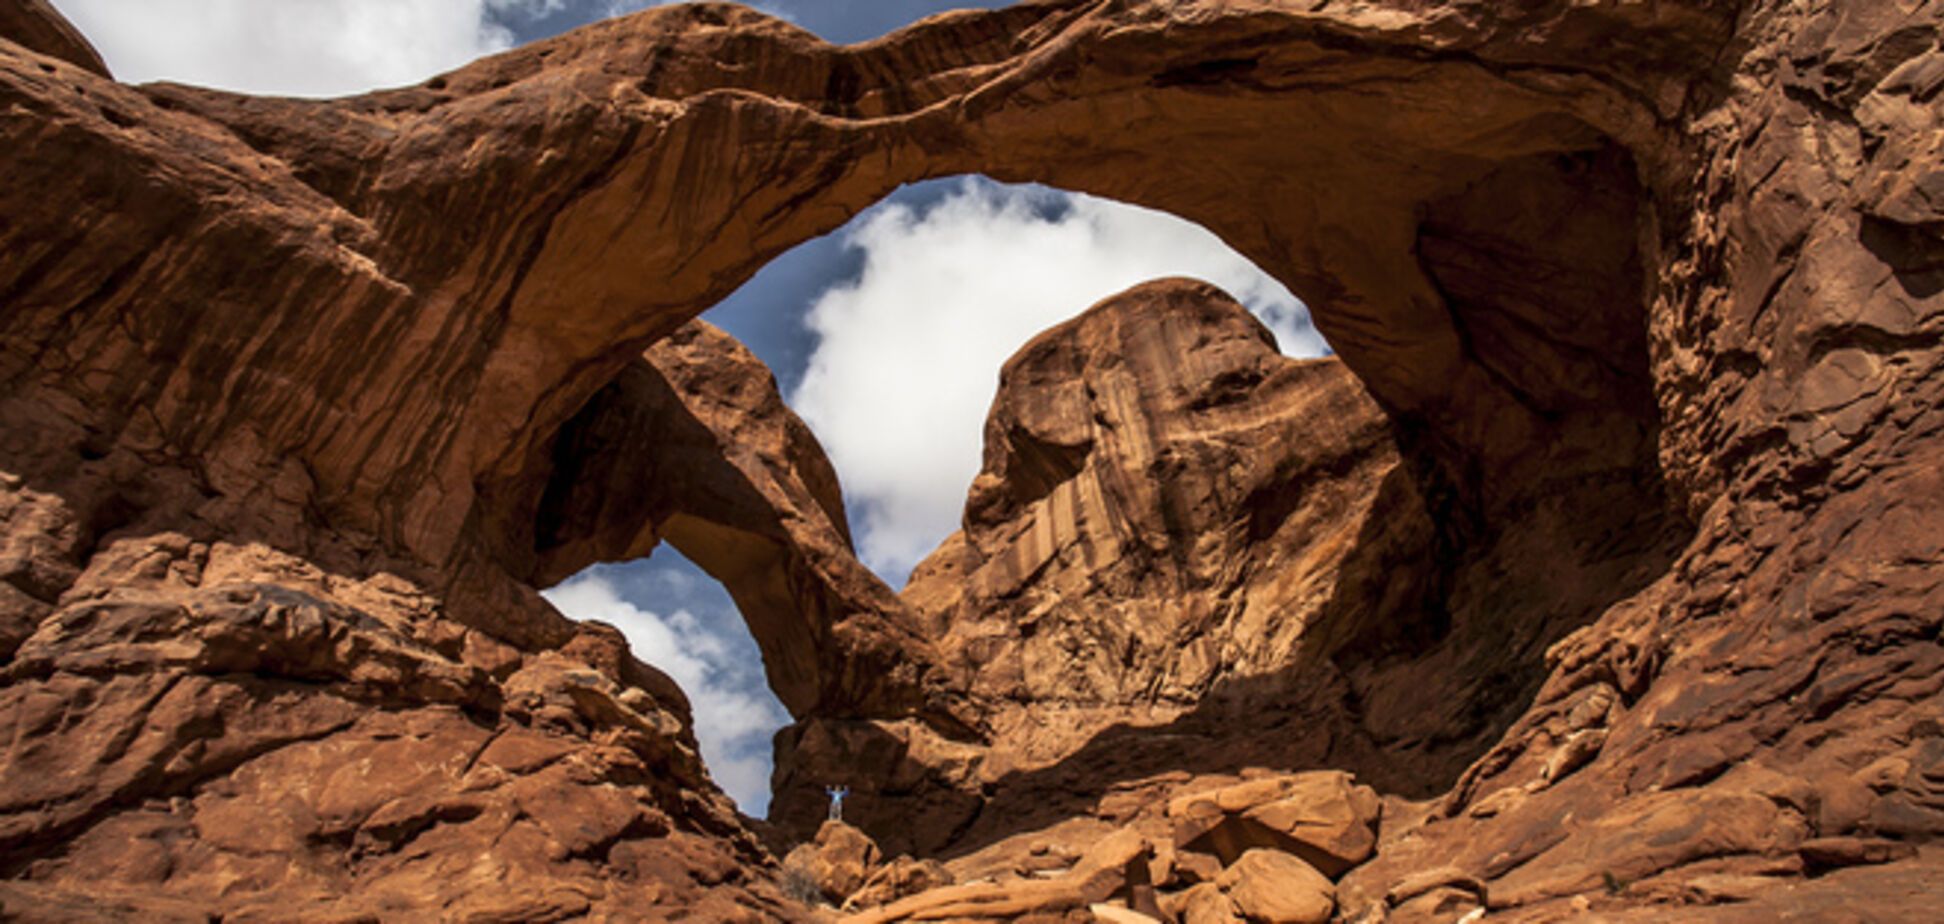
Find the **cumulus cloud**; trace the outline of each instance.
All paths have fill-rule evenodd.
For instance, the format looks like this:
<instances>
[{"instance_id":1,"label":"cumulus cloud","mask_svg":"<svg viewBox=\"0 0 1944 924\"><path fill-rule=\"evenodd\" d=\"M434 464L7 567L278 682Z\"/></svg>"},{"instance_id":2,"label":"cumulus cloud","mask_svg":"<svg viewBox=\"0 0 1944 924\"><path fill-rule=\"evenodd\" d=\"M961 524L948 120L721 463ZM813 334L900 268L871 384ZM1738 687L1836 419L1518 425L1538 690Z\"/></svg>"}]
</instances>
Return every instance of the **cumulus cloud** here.
<instances>
[{"instance_id":1,"label":"cumulus cloud","mask_svg":"<svg viewBox=\"0 0 1944 924\"><path fill-rule=\"evenodd\" d=\"M487 0L487 5L495 11L503 14L520 13L531 19L539 19L567 9L567 0Z\"/></svg>"},{"instance_id":2,"label":"cumulus cloud","mask_svg":"<svg viewBox=\"0 0 1944 924\"><path fill-rule=\"evenodd\" d=\"M768 810L772 736L790 718L768 689L757 650L739 616L719 587L683 569L666 567L657 561L592 567L542 595L571 619L602 621L620 628L637 658L668 673L691 699L696 737L710 774L746 813L760 817ZM675 606L667 616L643 606L646 599Z\"/></svg>"},{"instance_id":3,"label":"cumulus cloud","mask_svg":"<svg viewBox=\"0 0 1944 924\"><path fill-rule=\"evenodd\" d=\"M413 84L530 39L597 19L660 5L667 0L138 0L54 0L56 6L94 43L119 79L130 82L168 80L241 92L310 97L332 97ZM758 3L781 16L782 10Z\"/></svg>"},{"instance_id":4,"label":"cumulus cloud","mask_svg":"<svg viewBox=\"0 0 1944 924\"><path fill-rule=\"evenodd\" d=\"M55 4L94 42L118 78L130 82L169 80L246 92L302 96L335 96L416 82L513 45L513 34L493 14L543 12L549 0L143 0L55 0Z\"/></svg>"},{"instance_id":5,"label":"cumulus cloud","mask_svg":"<svg viewBox=\"0 0 1944 924\"><path fill-rule=\"evenodd\" d=\"M928 209L888 202L848 226L846 242L864 255L860 274L825 291L812 305L807 323L818 341L791 404L814 428L837 468L854 511L860 555L874 570L896 583L959 525L965 492L980 466L983 423L1002 362L1034 335L1130 285L1162 276L1183 275L1207 280L1228 291L1266 322L1286 354L1314 356L1327 352L1302 305L1289 291L1203 228L1167 214L1086 196L968 178Z\"/></svg>"}]
</instances>

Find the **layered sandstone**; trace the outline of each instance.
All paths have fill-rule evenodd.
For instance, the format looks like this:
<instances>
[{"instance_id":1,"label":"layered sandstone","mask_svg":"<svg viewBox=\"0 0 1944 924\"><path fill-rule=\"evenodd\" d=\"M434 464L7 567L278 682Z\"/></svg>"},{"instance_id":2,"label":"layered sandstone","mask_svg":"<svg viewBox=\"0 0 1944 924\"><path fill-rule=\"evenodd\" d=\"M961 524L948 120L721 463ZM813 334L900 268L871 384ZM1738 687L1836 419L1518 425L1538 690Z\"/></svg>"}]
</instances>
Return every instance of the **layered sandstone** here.
<instances>
[{"instance_id":1,"label":"layered sandstone","mask_svg":"<svg viewBox=\"0 0 1944 924\"><path fill-rule=\"evenodd\" d=\"M528 588L498 615L566 627L557 647L525 651L454 619L454 604L374 546L321 528L287 505L299 476L229 499L207 482L115 452L33 486L9 472L0 491L7 664L0 676L0 719L10 744L0 759L0 858L12 881L0 885L0 903L10 920L242 920L443 918L529 921L694 913L721 920L792 920L804 911L770 883L775 862L701 765L685 696L668 677L636 660L615 628L566 623ZM774 386L766 376L740 380L758 399L730 408L677 372L709 349L716 369L745 374L740 346L699 324L642 357L640 377L657 383L658 413L687 420L726 445L736 433L801 431L793 418L742 419L774 412ZM760 517L722 455L662 495L699 522L745 524ZM768 523L775 530L802 497L770 483ZM84 519L88 501L106 497L117 519ZM777 482L801 491L803 483L782 472Z\"/></svg>"},{"instance_id":2,"label":"layered sandstone","mask_svg":"<svg viewBox=\"0 0 1944 924\"><path fill-rule=\"evenodd\" d=\"M100 55L77 29L55 10L48 0L16 0L0 8L0 35L25 48L46 56L62 60L105 77L110 74Z\"/></svg>"},{"instance_id":3,"label":"layered sandstone","mask_svg":"<svg viewBox=\"0 0 1944 924\"><path fill-rule=\"evenodd\" d=\"M910 628L897 598L855 558L836 474L808 427L784 405L770 371L739 342L704 322L693 321L661 340L621 372L562 427L553 447L552 472L532 516L535 559L530 580L541 587L559 582L589 561L620 561L647 557L664 539L727 586L762 650L770 686L792 714L850 715L843 705L823 699L833 678L852 697L903 717L925 715L947 734L963 734L968 707L960 695L933 685L927 693L922 672L928 641Z\"/></svg>"},{"instance_id":4,"label":"layered sandstone","mask_svg":"<svg viewBox=\"0 0 1944 924\"><path fill-rule=\"evenodd\" d=\"M978 842L1086 812L1102 788L1141 774L1290 765L1291 743L1223 730L1234 716L1263 707L1298 684L1344 696L1343 678L1319 652L1319 638L1348 634L1419 600L1433 541L1423 499L1403 472L1386 417L1337 360L1297 361L1280 356L1269 331L1232 299L1204 282L1160 280L1111 298L1031 341L1006 363L986 428L986 459L967 501L965 526L916 570L903 594L963 686L991 717L990 741L978 749L945 741L916 723L815 718L785 734L775 819L787 825L818 806L817 780L846 779L847 769L896 757L899 769L853 782L853 815L896 850L939 851L969 836ZM1321 761L1340 729L1318 727L1302 760ZM1293 727L1344 718L1325 701L1307 718L1281 717ZM1146 728L1138 742L1121 733Z\"/></svg>"},{"instance_id":5,"label":"layered sandstone","mask_svg":"<svg viewBox=\"0 0 1944 924\"><path fill-rule=\"evenodd\" d=\"M1703 917L1845 907L1919 916L1939 860L1910 846L1944 829L1944 648L1939 647L1944 295L1940 10L1884 2L1324 3L1051 0L936 19L849 49L732 5L660 8L517 50L414 87L334 101L265 100L178 86L118 86L44 2L12 2L0 16L0 511L0 636L6 643L5 902L16 917L167 916L222 885L225 917L413 903L531 919L695 901L785 917L763 852L693 761L677 691L538 599L532 583L664 537L710 547L709 517L651 497L593 510L556 485L657 461L587 459L572 434L606 434L634 453L642 355L789 245L830 229L904 181L969 171L1059 185L1169 210L1207 225L1305 298L1342 362L1291 373L1215 345L1209 356L1306 385L1245 413L1211 380L1149 362L1153 374L1211 402L1116 416L1115 438L1074 425L1055 377L1020 387L972 518L904 603L857 577L815 463L700 462L726 482L721 560L800 722L783 773L799 794L829 773L813 755L864 756L862 785L924 810L901 834L966 866L1029 857L1032 829L1092 838L1163 814L1170 796L1233 771L1349 768L1390 796L1375 854L1334 886L1344 916ZM1365 455L1279 483L1264 459L1314 460L1290 401L1363 407ZM1157 487L1132 476L1163 456L1117 441L1143 425L1196 463ZM1260 535L1232 534L1255 480L1284 486ZM1290 438L1262 454L1194 439L1262 431ZM733 435L782 453L802 443L773 421ZM792 588L788 604L733 569L746 560ZM1346 549L1314 541L1342 523L1363 523Z\"/></svg>"},{"instance_id":6,"label":"layered sandstone","mask_svg":"<svg viewBox=\"0 0 1944 924\"><path fill-rule=\"evenodd\" d=\"M1657 509L1636 507L1644 486L1630 480L1584 485L1579 496L1540 500L1524 513L1521 531L1453 534L1463 513L1437 468L1400 445L1399 431L1339 360L1295 361L1279 355L1269 332L1234 300L1205 283L1165 279L1120 294L1036 338L1007 362L986 428L986 463L968 495L964 528L916 570L904 596L991 725L984 747L953 743L912 722L808 720L785 736L775 820L794 825L820 805L817 781L848 780L846 767L894 761L897 769L855 782L854 813L891 848L964 853L1067 819L1101 813L1116 786L1146 787L1158 799L1181 777L1271 767L1348 768L1389 791L1421 797L1440 793L1505 731L1537 690L1544 649L1665 569L1683 529Z\"/></svg>"},{"instance_id":7,"label":"layered sandstone","mask_svg":"<svg viewBox=\"0 0 1944 924\"><path fill-rule=\"evenodd\" d=\"M987 873L961 885L944 884L905 898L881 902L844 920L849 924L931 920L979 921L1046 920L1133 922L1176 920L1201 924L1239 924L1246 921L1324 924L1338 912L1335 879L1371 855L1381 814L1379 796L1338 770L1285 775L1256 773L1243 780L1203 780L1167 804L1166 812L1099 834L1077 850L1038 840L1013 869ZM859 891L845 907L876 897ZM835 822L829 822L817 839L821 848Z\"/></svg>"}]
</instances>

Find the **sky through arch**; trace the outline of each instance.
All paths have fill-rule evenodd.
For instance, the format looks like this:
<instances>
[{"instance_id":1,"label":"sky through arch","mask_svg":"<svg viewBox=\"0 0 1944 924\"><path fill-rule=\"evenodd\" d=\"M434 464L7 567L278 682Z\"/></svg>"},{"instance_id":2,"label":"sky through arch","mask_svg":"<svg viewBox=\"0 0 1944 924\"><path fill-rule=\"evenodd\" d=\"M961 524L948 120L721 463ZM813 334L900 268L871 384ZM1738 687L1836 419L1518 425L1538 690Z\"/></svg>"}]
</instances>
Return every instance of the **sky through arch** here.
<instances>
[{"instance_id":1,"label":"sky through arch","mask_svg":"<svg viewBox=\"0 0 1944 924\"><path fill-rule=\"evenodd\" d=\"M982 457L982 429L1002 362L1032 337L1108 296L1157 277L1182 274L1215 283L1247 306L1272 330L1285 354L1321 356L1329 350L1297 297L1209 231L1166 213L1040 186L1000 184L982 177L962 177L909 185L853 219L845 227L781 256L704 317L745 342L775 370L787 401L815 430L841 477L860 557L892 586L902 586L912 568L958 526L963 501Z\"/></svg>"}]
</instances>

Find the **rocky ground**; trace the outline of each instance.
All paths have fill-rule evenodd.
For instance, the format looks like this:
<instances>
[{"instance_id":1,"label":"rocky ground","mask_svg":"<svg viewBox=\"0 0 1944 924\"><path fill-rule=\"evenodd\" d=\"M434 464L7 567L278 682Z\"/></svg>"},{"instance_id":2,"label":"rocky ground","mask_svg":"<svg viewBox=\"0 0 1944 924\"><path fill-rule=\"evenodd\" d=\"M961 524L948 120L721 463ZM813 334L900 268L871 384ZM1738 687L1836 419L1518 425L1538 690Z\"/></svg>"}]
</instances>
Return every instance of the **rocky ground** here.
<instances>
[{"instance_id":1,"label":"rocky ground","mask_svg":"<svg viewBox=\"0 0 1944 924\"><path fill-rule=\"evenodd\" d=\"M259 99L175 85L124 86L44 0L0 2L0 905L16 920L1050 920L1171 921L1924 920L1944 882L1944 473L1944 10L1933 3L1050 0L939 18L845 49L738 6L656 8L512 51L417 86L335 101ZM1286 361L1228 296L1184 279L1137 286L1034 340L1006 365L964 525L896 595L855 561L832 469L748 351L693 319L781 250L835 227L904 181L967 172L1048 183L1172 211L1211 228L1308 301L1337 358ZM779 736L774 817L742 818L706 775L681 691L604 627L565 620L534 589L594 562L643 555L666 539L726 583L795 722ZM825 825L821 787L841 776L856 793L846 825Z\"/></svg>"}]
</instances>

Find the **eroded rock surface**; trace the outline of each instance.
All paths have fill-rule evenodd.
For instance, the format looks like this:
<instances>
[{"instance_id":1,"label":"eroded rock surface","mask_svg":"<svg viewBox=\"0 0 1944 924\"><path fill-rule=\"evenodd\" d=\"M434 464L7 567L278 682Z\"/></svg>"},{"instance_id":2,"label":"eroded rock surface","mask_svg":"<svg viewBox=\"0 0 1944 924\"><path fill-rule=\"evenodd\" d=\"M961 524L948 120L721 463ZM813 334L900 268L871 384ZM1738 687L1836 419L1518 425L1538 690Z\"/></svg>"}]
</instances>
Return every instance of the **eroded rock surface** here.
<instances>
[{"instance_id":1,"label":"eroded rock surface","mask_svg":"<svg viewBox=\"0 0 1944 924\"><path fill-rule=\"evenodd\" d=\"M688 706L670 681L630 658L615 630L590 624L563 649L483 666L461 633L440 633L436 600L391 574L355 582L267 548L149 536L115 540L17 650L5 671L0 704L9 746L0 760L0 855L19 885L0 886L0 900L13 920L150 919L168 908L237 920L440 914L456 919L551 920L695 905L728 917L769 918L794 912L758 875L768 857L704 774L688 724Z\"/></svg>"},{"instance_id":2,"label":"eroded rock surface","mask_svg":"<svg viewBox=\"0 0 1944 924\"><path fill-rule=\"evenodd\" d=\"M68 63L102 76L109 76L109 71L99 54L79 31L46 0L13 0L0 9L0 36L30 50Z\"/></svg>"},{"instance_id":3,"label":"eroded rock surface","mask_svg":"<svg viewBox=\"0 0 1944 924\"><path fill-rule=\"evenodd\" d=\"M877 846L866 834L834 818L824 823L813 840L799 845L784 858L785 873L799 873L818 888L827 902L839 906L861 889L880 865L880 857Z\"/></svg>"},{"instance_id":4,"label":"eroded rock surface","mask_svg":"<svg viewBox=\"0 0 1944 924\"><path fill-rule=\"evenodd\" d=\"M1172 831L1164 820L1148 816L1126 826L1092 832L1079 851L1057 850L1042 840L1010 871L987 870L963 884L932 889L846 918L850 924L921 920L1006 921L1012 920L1258 922L1317 924L1331 920L1337 908L1333 879L1366 857L1379 820L1375 794L1335 772L1280 775L1259 772L1240 783L1191 782L1167 812L1177 821ZM1252 829L1265 817L1343 819L1336 832L1356 828L1365 838L1355 861L1345 862L1315 848L1313 830L1309 841L1285 836L1251 839L1208 834Z\"/></svg>"},{"instance_id":5,"label":"eroded rock surface","mask_svg":"<svg viewBox=\"0 0 1944 924\"><path fill-rule=\"evenodd\" d=\"M1518 532L1459 532L1447 519L1465 516L1454 485L1404 437L1341 361L1283 358L1266 329L1230 297L1201 282L1165 279L1119 294L1033 340L1007 362L986 428L987 460L968 497L964 528L916 570L903 595L992 727L987 747L947 741L917 722L809 720L786 733L775 819L787 826L819 809L821 786L856 765L896 767L856 782L855 816L893 848L962 853L1102 808L1111 788L1173 773L1233 773L1249 767L1341 767L1391 791L1427 797L1442 791L1510 725L1540 682L1545 648L1666 568L1679 527L1636 502L1652 473L1594 481L1576 493L1535 500ZM1551 548L1544 570L1533 566L1538 548ZM1514 605L1531 618L1507 619Z\"/></svg>"},{"instance_id":6,"label":"eroded rock surface","mask_svg":"<svg viewBox=\"0 0 1944 924\"><path fill-rule=\"evenodd\" d=\"M768 856L694 763L678 691L539 600L531 583L664 537L708 547L790 582L792 604L735 580L793 710L779 811L787 829L821 816L802 794L850 767L863 829L947 855L960 870L1045 865L1037 885L961 878L953 907L991 915L1137 901L1133 869L1067 848L1131 830L1160 865L1170 799L1266 774L1340 768L1387 795L1374 855L1333 884L1346 918L1774 918L1842 909L1909 918L1936 889L1938 857L1909 847L1944 830L1944 475L1944 195L1939 186L1940 16L1935 4L1736 2L1044 2L945 17L848 49L736 6L662 7L513 51L418 86L337 101L262 100L180 86L118 86L48 5L31 0L0 13L0 627L10 747L0 764L2 899L14 917L191 917L218 891L225 919L423 911L531 921L707 901L723 916L784 916ZM1058 375L1002 394L994 462L962 534L900 603L846 576L840 526L813 463L765 482L736 460L712 469L744 491L713 515L628 506L610 523L555 495L564 430L629 404L643 354L788 246L830 229L904 181L971 171L1095 192L1204 223L1306 298L1342 361L1291 368L1236 352L1232 333L1188 352L1264 377L1240 390L1150 361L1166 388L1114 386L1100 363L1075 370L1105 394L1175 402L1098 405L1113 434L1070 412ZM1208 921L1241 912L1218 858L1168 864L1193 882L1168 912ZM776 452L799 444L774 420L741 434ZM1291 409L1306 402L1345 412L1323 425Z\"/></svg>"},{"instance_id":7,"label":"eroded rock surface","mask_svg":"<svg viewBox=\"0 0 1944 924\"><path fill-rule=\"evenodd\" d=\"M927 716L952 735L974 722L961 695L927 672L932 644L889 588L854 556L837 476L809 428L783 404L771 372L739 342L704 322L694 320L657 343L601 390L562 429L552 451L553 469L534 516L532 581L542 586L558 582L587 562L645 558L664 539L725 584L761 647L771 688L794 715L851 715L862 702L879 714Z\"/></svg>"}]
</instances>

